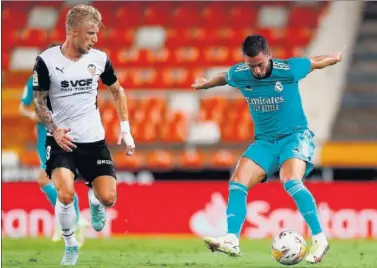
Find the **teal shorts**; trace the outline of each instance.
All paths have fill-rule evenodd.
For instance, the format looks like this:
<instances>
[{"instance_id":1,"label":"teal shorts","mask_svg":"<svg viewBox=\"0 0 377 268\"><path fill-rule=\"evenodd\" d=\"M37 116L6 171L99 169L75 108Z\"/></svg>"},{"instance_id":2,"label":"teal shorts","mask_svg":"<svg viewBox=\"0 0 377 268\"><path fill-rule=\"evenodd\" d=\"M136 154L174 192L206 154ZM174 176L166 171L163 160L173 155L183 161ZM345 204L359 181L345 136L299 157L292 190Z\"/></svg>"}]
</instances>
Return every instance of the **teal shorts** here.
<instances>
[{"instance_id":1,"label":"teal shorts","mask_svg":"<svg viewBox=\"0 0 377 268\"><path fill-rule=\"evenodd\" d=\"M314 153L315 147L313 140L314 133L308 129L303 129L277 140L267 141L269 140L257 140L249 146L242 156L250 159L262 167L266 174L265 181L272 176L275 172L279 171L283 163L289 159L294 158L304 160L307 164L306 166L305 177L309 175L313 168L312 158Z\"/></svg>"},{"instance_id":2,"label":"teal shorts","mask_svg":"<svg viewBox=\"0 0 377 268\"><path fill-rule=\"evenodd\" d=\"M44 169L46 168L46 140L47 132L45 126L42 124L38 124L37 127L37 148L38 154L40 161L41 168Z\"/></svg>"}]
</instances>

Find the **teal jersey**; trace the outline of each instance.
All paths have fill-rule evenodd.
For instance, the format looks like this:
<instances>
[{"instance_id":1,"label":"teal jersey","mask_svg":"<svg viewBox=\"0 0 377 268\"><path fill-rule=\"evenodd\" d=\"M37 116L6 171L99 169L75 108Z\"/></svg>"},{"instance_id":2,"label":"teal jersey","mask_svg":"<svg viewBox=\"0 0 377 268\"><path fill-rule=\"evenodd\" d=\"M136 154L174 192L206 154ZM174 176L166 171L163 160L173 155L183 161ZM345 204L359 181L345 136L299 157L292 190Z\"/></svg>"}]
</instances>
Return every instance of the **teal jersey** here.
<instances>
[{"instance_id":1,"label":"teal jersey","mask_svg":"<svg viewBox=\"0 0 377 268\"><path fill-rule=\"evenodd\" d=\"M248 103L252 118L254 122L256 139L271 140L275 140L292 133L299 129L309 128L306 116L304 112L298 84L299 80L304 79L311 69L311 61L307 58L292 58L286 60L272 59L272 70L271 75L263 79L258 79L254 77L248 66L244 63L237 64L230 68L226 76L227 83L231 86L239 89Z\"/></svg>"},{"instance_id":2,"label":"teal jersey","mask_svg":"<svg viewBox=\"0 0 377 268\"><path fill-rule=\"evenodd\" d=\"M32 104L33 98L33 77L30 77L27 82L24 88L24 89L21 101L25 106L30 106Z\"/></svg>"},{"instance_id":3,"label":"teal jersey","mask_svg":"<svg viewBox=\"0 0 377 268\"><path fill-rule=\"evenodd\" d=\"M25 106L31 106L33 101L33 77L31 76L28 80L24 88L24 89L21 101ZM40 123L37 124L38 130L38 134L43 134L46 132L44 124Z\"/></svg>"}]
</instances>

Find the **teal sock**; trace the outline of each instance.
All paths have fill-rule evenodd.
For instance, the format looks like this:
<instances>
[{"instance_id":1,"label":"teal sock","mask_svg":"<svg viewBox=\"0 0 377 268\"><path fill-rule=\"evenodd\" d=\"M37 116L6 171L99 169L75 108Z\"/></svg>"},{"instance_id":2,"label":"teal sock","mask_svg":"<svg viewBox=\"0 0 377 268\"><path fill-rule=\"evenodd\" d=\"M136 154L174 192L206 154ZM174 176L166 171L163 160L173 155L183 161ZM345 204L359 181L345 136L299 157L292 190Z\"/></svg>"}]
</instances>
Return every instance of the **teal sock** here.
<instances>
[{"instance_id":1,"label":"teal sock","mask_svg":"<svg viewBox=\"0 0 377 268\"><path fill-rule=\"evenodd\" d=\"M79 204L79 200L77 195L75 192L74 199L74 207L75 209L77 222L79 221L80 213Z\"/></svg>"},{"instance_id":2,"label":"teal sock","mask_svg":"<svg viewBox=\"0 0 377 268\"><path fill-rule=\"evenodd\" d=\"M247 211L247 205L246 201L247 199L248 187L242 184L235 182L229 181L229 192L227 212L227 218L228 234L234 234L238 237L240 237L241 230L246 217Z\"/></svg>"},{"instance_id":3,"label":"teal sock","mask_svg":"<svg viewBox=\"0 0 377 268\"><path fill-rule=\"evenodd\" d=\"M47 197L47 198L54 208L56 203L57 197L57 192L52 182L47 184L40 188L44 192Z\"/></svg>"},{"instance_id":4,"label":"teal sock","mask_svg":"<svg viewBox=\"0 0 377 268\"><path fill-rule=\"evenodd\" d=\"M298 209L308 225L313 236L322 232L322 227L319 218L318 210L316 204L315 200L313 196L300 180L291 180L283 184L284 188L288 193L294 200L298 208Z\"/></svg>"}]
</instances>

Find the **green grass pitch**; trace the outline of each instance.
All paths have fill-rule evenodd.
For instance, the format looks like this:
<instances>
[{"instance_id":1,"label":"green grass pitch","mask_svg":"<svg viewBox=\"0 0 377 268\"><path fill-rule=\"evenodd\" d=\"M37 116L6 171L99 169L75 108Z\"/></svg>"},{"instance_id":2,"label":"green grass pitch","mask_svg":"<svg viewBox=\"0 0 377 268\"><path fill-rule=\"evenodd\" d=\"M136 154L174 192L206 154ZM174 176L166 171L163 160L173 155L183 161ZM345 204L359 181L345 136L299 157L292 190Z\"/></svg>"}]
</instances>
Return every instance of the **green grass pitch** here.
<instances>
[{"instance_id":1,"label":"green grass pitch","mask_svg":"<svg viewBox=\"0 0 377 268\"><path fill-rule=\"evenodd\" d=\"M200 238L193 238L125 237L123 238L99 239L89 239L80 251L78 267L92 268L103 267L109 268L114 267L229 267L256 267L260 268L283 267L272 258L270 250L271 240L241 240L241 246L242 256L238 258L233 258L217 253L211 253L205 246ZM2 267L30 268L35 267L45 268L61 267L60 263L63 253L63 242L54 243L47 239L15 239L3 238L2 243ZM377 268L377 240L368 240L333 240L329 252L323 262L314 266L302 262L294 267L349 268L362 267Z\"/></svg>"}]
</instances>

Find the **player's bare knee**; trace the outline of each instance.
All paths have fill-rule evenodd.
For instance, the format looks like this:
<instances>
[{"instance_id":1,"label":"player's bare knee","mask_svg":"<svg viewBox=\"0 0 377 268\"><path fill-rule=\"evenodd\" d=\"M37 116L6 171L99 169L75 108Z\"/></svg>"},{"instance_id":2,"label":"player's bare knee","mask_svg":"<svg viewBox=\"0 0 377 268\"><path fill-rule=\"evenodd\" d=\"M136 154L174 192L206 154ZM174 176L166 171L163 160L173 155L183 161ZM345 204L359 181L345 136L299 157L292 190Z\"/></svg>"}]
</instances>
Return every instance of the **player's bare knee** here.
<instances>
[{"instance_id":1,"label":"player's bare knee","mask_svg":"<svg viewBox=\"0 0 377 268\"><path fill-rule=\"evenodd\" d=\"M287 182L291 180L299 180L302 178L296 177L291 175L291 176L280 175L280 181L283 185L284 184Z\"/></svg>"},{"instance_id":2,"label":"player's bare knee","mask_svg":"<svg viewBox=\"0 0 377 268\"><path fill-rule=\"evenodd\" d=\"M101 197L100 195L99 200L103 205L107 207L111 207L115 204L117 196L116 197L116 192L110 191L109 192L101 194Z\"/></svg>"},{"instance_id":3,"label":"player's bare knee","mask_svg":"<svg viewBox=\"0 0 377 268\"><path fill-rule=\"evenodd\" d=\"M43 187L48 184L52 183L52 182L44 171L42 171L38 177L37 179L37 183L41 186L39 187Z\"/></svg>"},{"instance_id":4,"label":"player's bare knee","mask_svg":"<svg viewBox=\"0 0 377 268\"><path fill-rule=\"evenodd\" d=\"M74 198L74 190L63 189L59 189L61 190L58 190L58 197L59 201L65 205L71 204L73 202Z\"/></svg>"},{"instance_id":5,"label":"player's bare knee","mask_svg":"<svg viewBox=\"0 0 377 268\"><path fill-rule=\"evenodd\" d=\"M238 183L245 185L248 185L248 181L247 178L243 178L242 176L233 175L230 179L230 181Z\"/></svg>"},{"instance_id":6,"label":"player's bare knee","mask_svg":"<svg viewBox=\"0 0 377 268\"><path fill-rule=\"evenodd\" d=\"M52 182L50 181L49 181L44 178L38 177L37 182L41 188L42 187L43 187Z\"/></svg>"}]
</instances>

